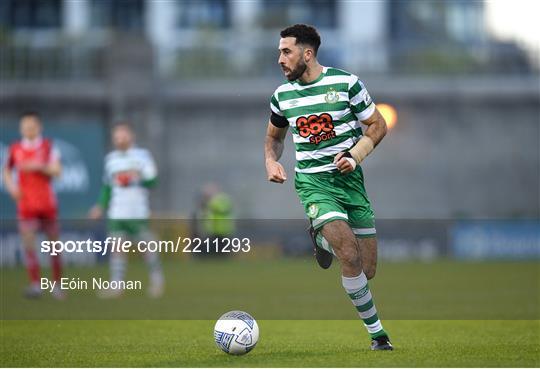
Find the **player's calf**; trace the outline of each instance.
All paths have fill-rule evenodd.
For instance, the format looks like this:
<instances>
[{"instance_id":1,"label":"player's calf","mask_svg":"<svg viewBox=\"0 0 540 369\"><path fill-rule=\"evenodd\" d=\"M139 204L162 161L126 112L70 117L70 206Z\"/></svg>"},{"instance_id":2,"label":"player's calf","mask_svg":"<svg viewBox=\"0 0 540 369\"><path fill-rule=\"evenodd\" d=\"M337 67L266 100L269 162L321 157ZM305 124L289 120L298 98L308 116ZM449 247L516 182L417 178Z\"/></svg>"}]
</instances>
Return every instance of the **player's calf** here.
<instances>
[{"instance_id":1,"label":"player's calf","mask_svg":"<svg viewBox=\"0 0 540 369\"><path fill-rule=\"evenodd\" d=\"M376 266L371 266L364 264L363 265L363 270L368 280L370 280L374 278L376 274Z\"/></svg>"},{"instance_id":2,"label":"player's calf","mask_svg":"<svg viewBox=\"0 0 540 369\"><path fill-rule=\"evenodd\" d=\"M358 248L361 255L362 263L362 267L365 274L368 280L370 280L375 277L377 266L377 239L374 237L368 237L366 238L357 238Z\"/></svg>"}]
</instances>

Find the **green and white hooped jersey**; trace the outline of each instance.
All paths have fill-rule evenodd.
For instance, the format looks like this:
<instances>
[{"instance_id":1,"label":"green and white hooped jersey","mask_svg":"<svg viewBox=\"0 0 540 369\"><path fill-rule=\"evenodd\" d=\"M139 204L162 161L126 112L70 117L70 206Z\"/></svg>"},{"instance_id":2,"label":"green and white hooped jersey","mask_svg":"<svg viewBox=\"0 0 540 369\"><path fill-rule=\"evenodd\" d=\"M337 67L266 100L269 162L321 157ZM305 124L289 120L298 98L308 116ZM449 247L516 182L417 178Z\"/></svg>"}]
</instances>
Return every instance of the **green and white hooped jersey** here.
<instances>
[{"instance_id":1,"label":"green and white hooped jersey","mask_svg":"<svg viewBox=\"0 0 540 369\"><path fill-rule=\"evenodd\" d=\"M108 219L146 219L150 216L149 197L148 189L142 185L142 181L155 179L157 175L157 171L155 163L151 154L148 150L140 148L131 148L126 151L115 150L106 155L105 159L104 180L105 185L111 186L111 196L108 211Z\"/></svg>"},{"instance_id":2,"label":"green and white hooped jersey","mask_svg":"<svg viewBox=\"0 0 540 369\"><path fill-rule=\"evenodd\" d=\"M323 67L323 73L314 81L305 85L298 81L287 82L278 87L272 96L270 105L272 113L280 117L283 125L271 119L272 123L280 127L284 127L288 124L292 129L293 140L295 145L297 162L295 170L301 173L315 173L332 171L337 169L333 161L336 154L349 149L357 142L362 135L361 121L370 117L375 109L375 105L363 84L355 75L339 69L327 67Z\"/></svg>"}]
</instances>

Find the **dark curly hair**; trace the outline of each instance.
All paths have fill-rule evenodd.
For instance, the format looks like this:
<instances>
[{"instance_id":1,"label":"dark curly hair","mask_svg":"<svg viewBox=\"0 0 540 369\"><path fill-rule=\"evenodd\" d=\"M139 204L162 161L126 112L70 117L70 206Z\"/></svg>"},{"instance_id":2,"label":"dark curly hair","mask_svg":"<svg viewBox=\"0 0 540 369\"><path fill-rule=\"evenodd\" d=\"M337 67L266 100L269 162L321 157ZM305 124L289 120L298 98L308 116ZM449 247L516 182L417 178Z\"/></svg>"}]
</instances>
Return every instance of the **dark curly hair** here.
<instances>
[{"instance_id":1,"label":"dark curly hair","mask_svg":"<svg viewBox=\"0 0 540 369\"><path fill-rule=\"evenodd\" d=\"M317 30L312 26L304 24L296 24L283 29L280 33L281 38L292 37L296 37L296 44L300 44L307 45L313 48L316 56L319 47L321 43L321 39L319 34Z\"/></svg>"},{"instance_id":2,"label":"dark curly hair","mask_svg":"<svg viewBox=\"0 0 540 369\"><path fill-rule=\"evenodd\" d=\"M19 118L25 118L30 117L38 119L38 120L41 119L40 115L37 111L33 110L24 110L19 116Z\"/></svg>"}]
</instances>

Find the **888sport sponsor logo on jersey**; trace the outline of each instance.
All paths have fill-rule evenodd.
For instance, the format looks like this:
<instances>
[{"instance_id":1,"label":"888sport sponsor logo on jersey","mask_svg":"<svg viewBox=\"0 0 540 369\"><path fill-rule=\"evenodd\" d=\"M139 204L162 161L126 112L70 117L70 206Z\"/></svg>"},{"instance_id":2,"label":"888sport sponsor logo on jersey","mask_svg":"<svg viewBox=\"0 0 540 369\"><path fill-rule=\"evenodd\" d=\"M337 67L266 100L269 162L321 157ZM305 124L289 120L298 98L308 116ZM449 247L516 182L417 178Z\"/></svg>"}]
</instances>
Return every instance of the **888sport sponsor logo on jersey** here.
<instances>
[{"instance_id":1,"label":"888sport sponsor logo on jersey","mask_svg":"<svg viewBox=\"0 0 540 369\"><path fill-rule=\"evenodd\" d=\"M299 117L296 121L296 125L299 135L304 138L309 138L310 143L314 144L318 144L323 141L329 140L336 137L336 133L334 130L334 126L332 116L326 112L319 115L314 114L307 117Z\"/></svg>"}]
</instances>

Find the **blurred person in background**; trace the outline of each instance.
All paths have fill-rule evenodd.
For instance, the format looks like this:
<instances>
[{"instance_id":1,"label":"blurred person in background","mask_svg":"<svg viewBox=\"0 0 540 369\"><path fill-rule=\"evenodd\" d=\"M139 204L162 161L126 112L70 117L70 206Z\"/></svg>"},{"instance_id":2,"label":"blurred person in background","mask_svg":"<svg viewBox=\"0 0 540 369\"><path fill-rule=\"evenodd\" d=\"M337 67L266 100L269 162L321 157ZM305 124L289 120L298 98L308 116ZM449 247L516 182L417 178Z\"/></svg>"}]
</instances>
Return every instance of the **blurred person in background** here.
<instances>
[{"instance_id":1,"label":"blurred person in background","mask_svg":"<svg viewBox=\"0 0 540 369\"><path fill-rule=\"evenodd\" d=\"M55 148L50 140L42 137L42 124L38 112L29 111L22 114L20 118L20 127L21 139L13 143L9 148L7 159L3 169L3 181L8 192L17 205L18 226L24 250L27 270L30 280L30 284L25 291L25 296L29 298L39 298L42 293L40 286L40 268L39 261L35 248L37 231L43 231L48 239L52 241L59 240L59 227L57 219L58 211L57 201L52 186L52 179L60 175L62 170L59 151ZM52 278L56 282L60 281L62 269L60 255L53 255L51 259ZM65 295L56 283L51 295L58 299L64 299ZM17 173L17 179L12 175L15 169Z\"/></svg>"},{"instance_id":2,"label":"blurred person in background","mask_svg":"<svg viewBox=\"0 0 540 369\"><path fill-rule=\"evenodd\" d=\"M123 240L130 239L135 242L143 240L150 241L155 239L149 228L150 209L149 200L149 190L157 185L157 169L153 157L149 151L135 146L135 136L130 126L124 122L115 126L112 130L112 141L115 149L105 156L103 184L98 203L90 211L88 216L92 219L99 219L107 211L109 237L123 238ZM164 289L164 278L158 252L145 252L144 257L149 268L150 280L148 291L149 296L156 298L162 296ZM124 281L128 255L121 252L113 252L110 256L110 275L111 281ZM123 289L110 289L101 291L100 297L107 298L121 297Z\"/></svg>"},{"instance_id":3,"label":"blurred person in background","mask_svg":"<svg viewBox=\"0 0 540 369\"><path fill-rule=\"evenodd\" d=\"M233 203L229 195L220 189L216 183L208 183L204 185L199 197L198 206L194 214L192 225L192 233L194 237L201 238L207 238L211 241L208 254L224 256L230 254L223 251L223 239L232 237L235 230L235 225L233 217ZM213 246L215 241L218 243L217 249ZM207 253L205 248L201 255Z\"/></svg>"},{"instance_id":4,"label":"blurred person in background","mask_svg":"<svg viewBox=\"0 0 540 369\"><path fill-rule=\"evenodd\" d=\"M375 276L377 248L374 214L365 190L363 174L360 163L386 135L386 124L362 82L354 75L342 70L320 65L316 57L321 41L316 29L308 25L298 24L282 30L280 35L278 63L288 81L277 88L271 98L271 116L268 123L265 145L265 161L268 179L273 182L284 183L287 178L284 168L278 161L282 154L286 132L291 125L296 151L295 188L311 224L310 233L314 246L317 261L322 268L330 268L333 253L341 262L342 284L370 335L372 350L393 350L390 340L379 319L367 281ZM368 127L363 134L360 122Z\"/></svg>"}]
</instances>

